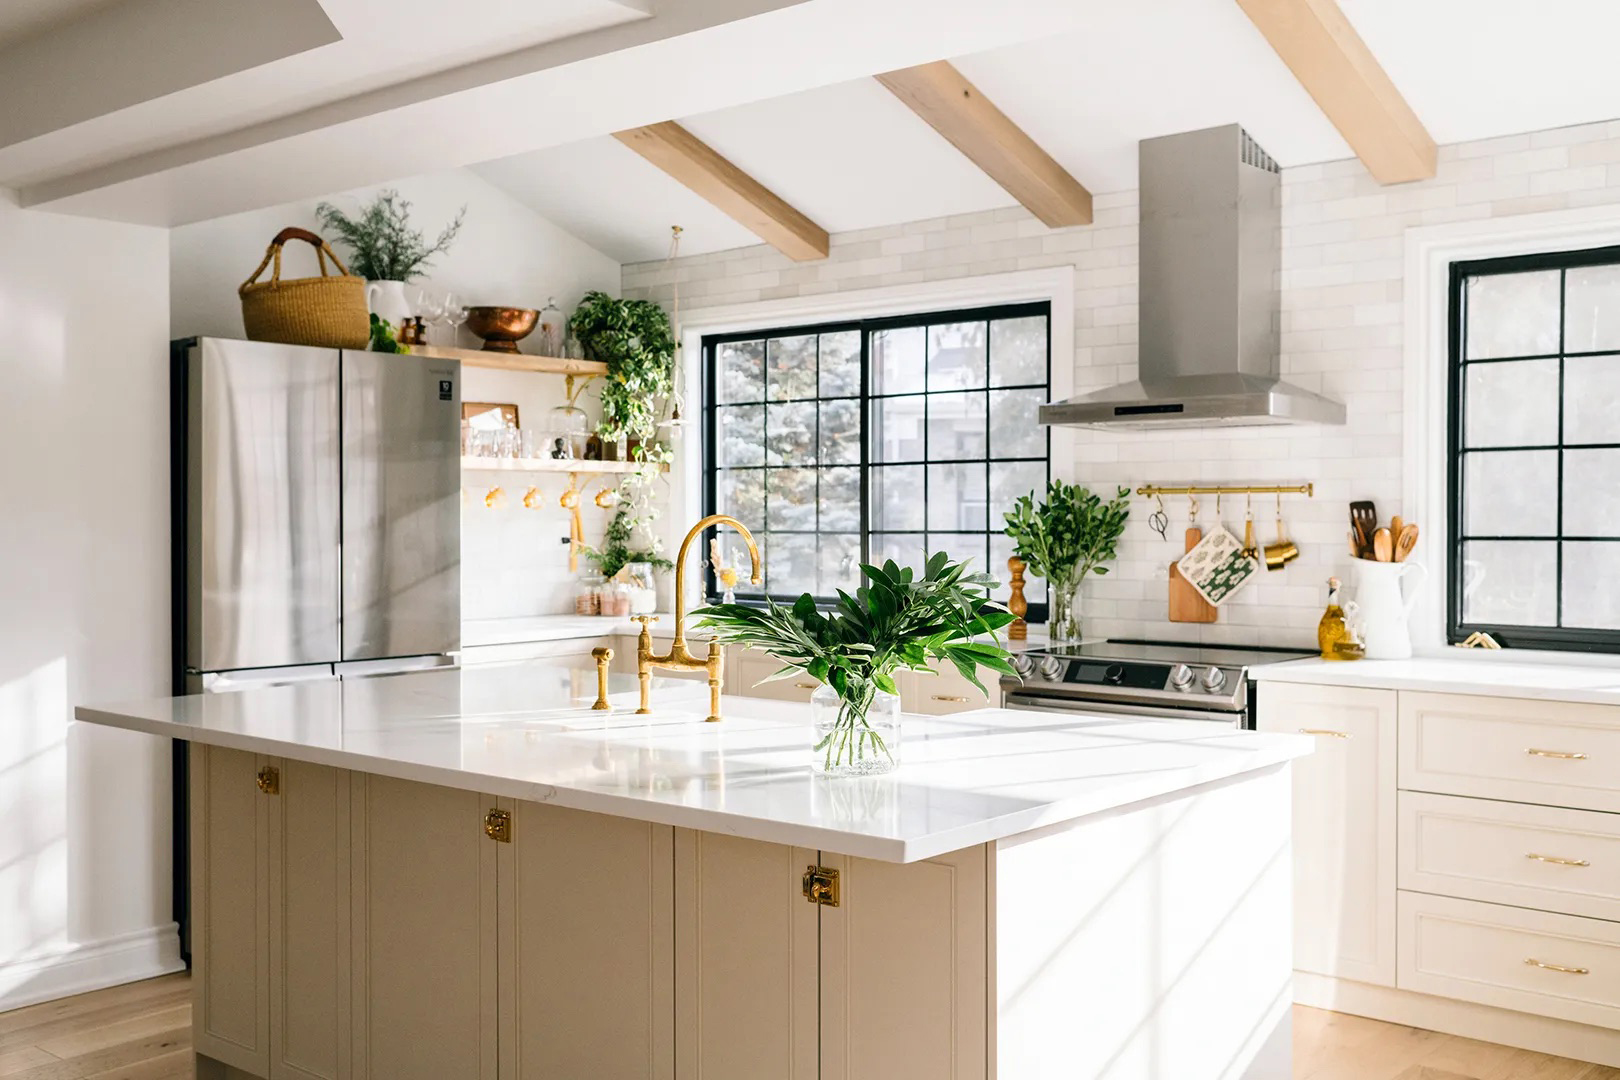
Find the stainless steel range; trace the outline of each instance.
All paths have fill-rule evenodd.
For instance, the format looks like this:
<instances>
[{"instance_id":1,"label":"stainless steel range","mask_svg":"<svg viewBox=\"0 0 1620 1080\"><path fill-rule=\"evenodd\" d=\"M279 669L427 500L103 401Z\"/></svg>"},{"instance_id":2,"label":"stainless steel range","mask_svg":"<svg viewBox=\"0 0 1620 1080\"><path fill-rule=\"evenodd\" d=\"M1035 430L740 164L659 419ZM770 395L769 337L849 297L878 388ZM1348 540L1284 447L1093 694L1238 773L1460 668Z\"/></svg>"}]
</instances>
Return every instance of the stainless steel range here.
<instances>
[{"instance_id":1,"label":"stainless steel range","mask_svg":"<svg viewBox=\"0 0 1620 1080\"><path fill-rule=\"evenodd\" d=\"M1313 656L1315 652L1283 648L1220 646L1138 640L1114 640L1015 654L1011 663L1023 678L1003 677L1002 684L1006 707L1127 714L1145 717L1212 721L1252 729L1255 688L1247 673L1250 667Z\"/></svg>"}]
</instances>

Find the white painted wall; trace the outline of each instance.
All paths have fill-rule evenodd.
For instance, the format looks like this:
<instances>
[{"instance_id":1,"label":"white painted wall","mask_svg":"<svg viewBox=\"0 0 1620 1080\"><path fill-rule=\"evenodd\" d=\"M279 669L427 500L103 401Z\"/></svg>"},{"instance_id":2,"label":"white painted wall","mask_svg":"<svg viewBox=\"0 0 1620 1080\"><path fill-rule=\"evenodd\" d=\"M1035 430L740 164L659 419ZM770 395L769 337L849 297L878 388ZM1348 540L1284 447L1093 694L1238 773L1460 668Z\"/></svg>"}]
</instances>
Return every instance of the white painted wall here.
<instances>
[{"instance_id":1,"label":"white painted wall","mask_svg":"<svg viewBox=\"0 0 1620 1080\"><path fill-rule=\"evenodd\" d=\"M454 290L465 303L543 307L550 296L568 313L588 289L618 294L620 265L468 170L453 170L391 182L411 204L412 221L431 239L466 205L465 225L448 253L435 259L424 280L436 288ZM525 510L521 501L525 487L505 477L506 501L498 510L484 507L487 477L469 477L464 489L463 614L467 620L571 611L574 575L568 572L565 546L558 541L569 534L568 514L557 505L567 478L551 476L542 484L543 510ZM173 335L243 337L237 288L259 262L269 241L282 228L292 224L319 231L314 199L180 227L170 231ZM467 369L463 383L464 400L516 403L524 426L545 427L551 409L565 400L561 378ZM301 277L318 272L309 245L294 243L284 258L284 276ZM367 188L326 198L352 212L379 189ZM596 540L608 515L591 505L584 510L587 539ZM458 344L474 348L480 343L463 326ZM580 404L596 415L595 391L588 389ZM535 352L533 337L519 347Z\"/></svg>"},{"instance_id":2,"label":"white painted wall","mask_svg":"<svg viewBox=\"0 0 1620 1080\"><path fill-rule=\"evenodd\" d=\"M19 210L11 193L0 190L0 369L6 389L0 402L0 496L0 724L0 1009L178 968L178 942L171 919L169 742L151 737L69 722L76 703L157 696L167 692L169 645L167 355L168 246L164 230Z\"/></svg>"},{"instance_id":3,"label":"white painted wall","mask_svg":"<svg viewBox=\"0 0 1620 1080\"><path fill-rule=\"evenodd\" d=\"M1269 573L1223 608L1220 622L1207 627L1167 622L1167 565L1181 550L1147 529L1152 503L1138 497L1115 570L1086 584L1086 634L1310 646L1325 600L1325 578L1336 573L1348 582L1347 502L1372 498L1383 516L1414 513L1403 498L1405 230L1599 205L1620 206L1620 125L1617 121L1442 147L1437 177L1423 182L1382 188L1355 159L1283 171L1282 372L1290 381L1345 402L1349 419L1343 427L1220 428L1153 432L1076 430L1074 476L1097 491L1119 485L1315 482L1317 497L1284 502L1285 523L1303 555L1282 572ZM763 245L685 258L671 270L655 262L625 266L623 295L667 300L678 276L683 310L696 320L701 309L937 281L1062 265L1075 267L1074 390L1078 393L1134 378L1137 364L1137 194L1099 194L1093 226L1050 231L1019 207L833 235L829 260L797 265ZM1276 501L1255 499L1256 533L1263 544L1273 537ZM1173 539L1186 528L1186 499L1167 500ZM1227 499L1222 516L1228 528L1242 535L1243 504ZM1426 555L1443 521L1424 519ZM1201 525L1214 519L1213 499L1204 499ZM1443 588L1438 562L1427 589Z\"/></svg>"}]
</instances>

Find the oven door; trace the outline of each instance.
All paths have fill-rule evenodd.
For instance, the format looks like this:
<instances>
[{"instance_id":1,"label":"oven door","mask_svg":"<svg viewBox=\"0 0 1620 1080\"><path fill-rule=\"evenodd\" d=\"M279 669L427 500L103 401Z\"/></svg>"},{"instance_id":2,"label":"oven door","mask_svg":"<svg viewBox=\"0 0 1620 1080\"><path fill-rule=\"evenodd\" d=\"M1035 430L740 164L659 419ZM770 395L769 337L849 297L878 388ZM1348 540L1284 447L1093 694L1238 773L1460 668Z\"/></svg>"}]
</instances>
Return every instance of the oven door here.
<instances>
[{"instance_id":1,"label":"oven door","mask_svg":"<svg viewBox=\"0 0 1620 1080\"><path fill-rule=\"evenodd\" d=\"M1016 691L1005 695L1004 707L1008 709L1027 709L1076 713L1131 716L1147 720L1179 720L1218 723L1236 727L1244 727L1244 713L1221 710L1173 708L1152 704L1134 705L1111 701L1098 701L1069 696L1058 697Z\"/></svg>"}]
</instances>

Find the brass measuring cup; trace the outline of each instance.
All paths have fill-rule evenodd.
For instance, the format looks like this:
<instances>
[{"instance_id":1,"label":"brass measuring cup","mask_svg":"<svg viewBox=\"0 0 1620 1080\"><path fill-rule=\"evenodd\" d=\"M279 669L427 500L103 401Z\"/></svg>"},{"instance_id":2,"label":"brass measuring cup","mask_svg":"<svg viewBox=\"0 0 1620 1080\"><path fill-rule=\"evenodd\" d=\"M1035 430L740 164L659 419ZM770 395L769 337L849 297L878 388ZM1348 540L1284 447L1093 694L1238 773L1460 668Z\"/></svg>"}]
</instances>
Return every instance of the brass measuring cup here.
<instances>
[{"instance_id":1,"label":"brass measuring cup","mask_svg":"<svg viewBox=\"0 0 1620 1080\"><path fill-rule=\"evenodd\" d=\"M1277 513L1277 541L1266 546L1263 550L1264 560L1268 571L1280 570L1290 562L1299 557L1299 550L1296 544L1288 540L1284 529L1281 511L1281 497L1279 493Z\"/></svg>"}]
</instances>

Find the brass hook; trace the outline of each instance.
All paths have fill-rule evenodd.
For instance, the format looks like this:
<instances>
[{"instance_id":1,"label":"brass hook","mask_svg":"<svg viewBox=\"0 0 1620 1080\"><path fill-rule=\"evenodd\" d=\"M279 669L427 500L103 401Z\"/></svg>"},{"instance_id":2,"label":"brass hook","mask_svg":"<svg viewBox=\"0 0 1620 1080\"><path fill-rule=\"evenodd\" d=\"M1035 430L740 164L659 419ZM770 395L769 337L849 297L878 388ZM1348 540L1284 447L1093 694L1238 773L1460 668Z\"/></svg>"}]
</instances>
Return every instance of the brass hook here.
<instances>
[{"instance_id":1,"label":"brass hook","mask_svg":"<svg viewBox=\"0 0 1620 1080\"><path fill-rule=\"evenodd\" d=\"M1199 511L1199 504L1197 498L1190 492L1188 493L1189 507L1189 527L1196 523Z\"/></svg>"}]
</instances>

